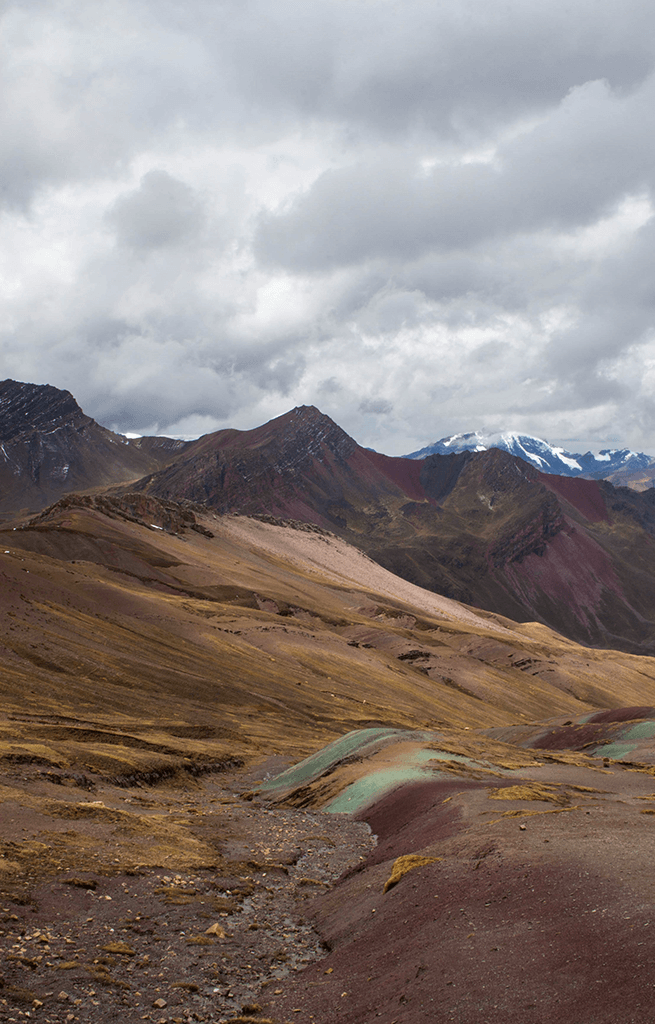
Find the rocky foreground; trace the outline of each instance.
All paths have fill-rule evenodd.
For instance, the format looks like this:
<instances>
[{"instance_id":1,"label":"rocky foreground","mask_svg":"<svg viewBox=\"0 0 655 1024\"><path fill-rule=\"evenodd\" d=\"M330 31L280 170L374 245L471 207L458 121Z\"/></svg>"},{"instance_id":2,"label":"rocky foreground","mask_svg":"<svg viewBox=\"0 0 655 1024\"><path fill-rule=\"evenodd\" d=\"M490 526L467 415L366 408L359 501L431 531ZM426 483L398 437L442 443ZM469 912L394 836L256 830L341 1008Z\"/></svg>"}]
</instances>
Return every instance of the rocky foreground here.
<instances>
[{"instance_id":1,"label":"rocky foreground","mask_svg":"<svg viewBox=\"0 0 655 1024\"><path fill-rule=\"evenodd\" d=\"M2 866L0 1019L14 1022L30 1017L46 1024L210 1021L393 1024L439 1021L539 1024L549 1018L580 1024L646 1021L651 1013L655 935L652 865L655 854L655 788L650 770L551 753L528 765L495 771L441 766L421 781L393 789L355 816L284 806L253 794L251 786L284 765L277 758L254 771L234 771L209 781L141 786L129 791L102 785L85 794L72 786L59 793L48 823L10 803L3 805L4 850L30 854L29 869L17 878L6 859ZM137 824L129 818L134 805L173 833L177 822L215 854L213 862L180 868L126 865L138 846ZM114 863L80 870L79 854L67 843L71 822L93 850L107 825L122 834ZM16 767L13 782L28 792L55 797L53 783L43 780L33 767Z\"/></svg>"},{"instance_id":2,"label":"rocky foreground","mask_svg":"<svg viewBox=\"0 0 655 1024\"><path fill-rule=\"evenodd\" d=\"M346 817L292 809L274 811L240 798L239 791L251 779L235 775L194 785L190 780L177 791L164 787L142 787L128 796L116 787L103 787L85 795L70 787L65 798L35 772L20 768L12 779L26 790L59 798L47 833L37 831L35 817L11 802L3 805L3 837L6 851L32 846L30 871L12 882L9 863L0 864L0 922L0 1019L10 1021L32 1016L46 1024L65 1022L231 1020L249 1014L263 1020L256 1007L286 979L327 954L326 948L307 911L317 892L328 891L335 879L370 853L373 843L368 826ZM136 803L143 814L195 821L191 829L218 852L214 863L185 870L124 864L131 844L122 842L113 865L83 871L66 842L71 820L91 848L98 840L98 824L121 823L124 831L136 830L128 811Z\"/></svg>"}]
</instances>

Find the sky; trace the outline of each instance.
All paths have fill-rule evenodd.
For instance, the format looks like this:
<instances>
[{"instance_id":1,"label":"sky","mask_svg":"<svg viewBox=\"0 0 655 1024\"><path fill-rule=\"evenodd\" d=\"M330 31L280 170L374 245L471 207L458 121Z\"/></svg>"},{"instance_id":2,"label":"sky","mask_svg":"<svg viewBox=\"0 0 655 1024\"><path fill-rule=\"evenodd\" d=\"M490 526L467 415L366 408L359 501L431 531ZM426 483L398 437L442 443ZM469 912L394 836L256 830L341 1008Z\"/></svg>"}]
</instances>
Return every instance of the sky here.
<instances>
[{"instance_id":1,"label":"sky","mask_svg":"<svg viewBox=\"0 0 655 1024\"><path fill-rule=\"evenodd\" d=\"M398 456L455 432L478 429L528 432L577 451L627 445L655 455L655 6L642 0L317 0L93 0L5 0L0 11L0 376L70 389L89 416L120 432L196 435L227 426L249 429L299 404L317 405L361 443Z\"/></svg>"}]
</instances>

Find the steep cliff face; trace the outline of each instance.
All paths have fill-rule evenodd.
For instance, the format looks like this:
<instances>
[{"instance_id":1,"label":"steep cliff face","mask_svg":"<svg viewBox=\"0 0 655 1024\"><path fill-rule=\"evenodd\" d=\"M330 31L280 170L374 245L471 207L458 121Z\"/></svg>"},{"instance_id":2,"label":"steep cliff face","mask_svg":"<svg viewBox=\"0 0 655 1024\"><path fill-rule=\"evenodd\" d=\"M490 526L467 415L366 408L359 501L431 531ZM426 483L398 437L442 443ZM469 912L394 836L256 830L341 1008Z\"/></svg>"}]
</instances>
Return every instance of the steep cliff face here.
<instances>
[{"instance_id":1,"label":"steep cliff face","mask_svg":"<svg viewBox=\"0 0 655 1024\"><path fill-rule=\"evenodd\" d=\"M5 442L27 433L53 431L61 429L68 425L79 429L92 422L90 417L85 416L70 392L57 389L49 385L35 385L6 379L0 383L0 438Z\"/></svg>"},{"instance_id":2,"label":"steep cliff face","mask_svg":"<svg viewBox=\"0 0 655 1024\"><path fill-rule=\"evenodd\" d=\"M162 466L184 448L184 443L167 439L129 439L105 429L84 413L70 393L47 385L36 385L7 380L0 382L0 514L39 509L68 492L87 489L133 479Z\"/></svg>"}]
</instances>

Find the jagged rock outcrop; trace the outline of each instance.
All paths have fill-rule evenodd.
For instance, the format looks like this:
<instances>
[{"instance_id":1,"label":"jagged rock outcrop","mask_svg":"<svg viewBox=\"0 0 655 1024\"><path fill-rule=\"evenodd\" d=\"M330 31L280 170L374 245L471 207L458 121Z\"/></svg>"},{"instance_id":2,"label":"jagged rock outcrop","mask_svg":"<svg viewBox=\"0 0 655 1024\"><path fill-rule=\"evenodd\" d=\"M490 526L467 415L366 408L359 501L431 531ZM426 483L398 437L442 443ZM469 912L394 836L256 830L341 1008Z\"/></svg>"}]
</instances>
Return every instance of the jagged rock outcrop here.
<instances>
[{"instance_id":1,"label":"jagged rock outcrop","mask_svg":"<svg viewBox=\"0 0 655 1024\"><path fill-rule=\"evenodd\" d=\"M206 513L206 509L189 502L176 502L163 500L135 492L129 492L119 497L104 494L94 495L85 495L73 494L63 497L27 522L25 528L30 529L45 526L54 522L61 524L62 514L79 510L93 510L109 517L174 534L183 534L188 528L211 537L211 532L198 521L197 515Z\"/></svg>"}]
</instances>

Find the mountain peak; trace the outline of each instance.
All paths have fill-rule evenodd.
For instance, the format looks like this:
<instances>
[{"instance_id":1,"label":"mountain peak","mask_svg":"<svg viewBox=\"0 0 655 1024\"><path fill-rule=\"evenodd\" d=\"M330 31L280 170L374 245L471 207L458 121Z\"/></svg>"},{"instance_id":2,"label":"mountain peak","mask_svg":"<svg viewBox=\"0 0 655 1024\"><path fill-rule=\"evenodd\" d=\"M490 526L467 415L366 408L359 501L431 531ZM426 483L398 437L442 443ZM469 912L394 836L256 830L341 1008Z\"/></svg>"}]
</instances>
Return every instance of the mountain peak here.
<instances>
[{"instance_id":1,"label":"mountain peak","mask_svg":"<svg viewBox=\"0 0 655 1024\"><path fill-rule=\"evenodd\" d=\"M53 430L75 419L86 422L90 422L70 392L50 385L39 385L7 379L0 383L0 440L6 441L28 432Z\"/></svg>"},{"instance_id":2,"label":"mountain peak","mask_svg":"<svg viewBox=\"0 0 655 1024\"><path fill-rule=\"evenodd\" d=\"M275 446L283 463L294 464L304 463L307 459L315 458L322 462L328 453L346 459L357 447L356 442L333 420L316 407L312 406L299 406L253 430L239 432L234 439L238 446L245 449L257 448L264 443L270 443Z\"/></svg>"},{"instance_id":3,"label":"mountain peak","mask_svg":"<svg viewBox=\"0 0 655 1024\"><path fill-rule=\"evenodd\" d=\"M434 454L448 454L465 451L483 451L493 449L503 450L524 460L543 473L570 477L581 476L597 479L605 478L629 464L630 469L640 469L650 465L653 460L650 456L627 449L605 449L595 456L590 450L584 454L571 453L540 438L512 431L496 432L477 431L451 435L405 456L410 459L422 459Z\"/></svg>"}]
</instances>

